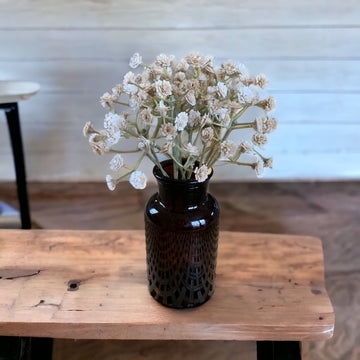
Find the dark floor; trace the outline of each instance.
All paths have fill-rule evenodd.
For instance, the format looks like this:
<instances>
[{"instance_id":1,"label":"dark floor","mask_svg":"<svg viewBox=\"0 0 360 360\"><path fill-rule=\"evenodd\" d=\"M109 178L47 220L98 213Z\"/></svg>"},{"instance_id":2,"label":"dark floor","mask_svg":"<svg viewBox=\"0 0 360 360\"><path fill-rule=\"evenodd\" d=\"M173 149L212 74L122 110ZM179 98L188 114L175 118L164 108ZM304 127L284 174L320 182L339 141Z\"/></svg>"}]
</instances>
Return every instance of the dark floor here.
<instances>
[{"instance_id":1,"label":"dark floor","mask_svg":"<svg viewBox=\"0 0 360 360\"><path fill-rule=\"evenodd\" d=\"M235 231L281 233L316 236L322 238L324 249L326 286L335 309L336 319L335 336L327 342L304 343L304 358L313 360L318 359L331 359L360 360L360 248L358 244L360 240L360 182L314 183L213 183L210 191L217 199L221 208L221 229ZM114 193L108 191L104 183L31 183L29 186L33 219L44 229L143 229L143 212L146 201L156 189L153 185L142 191L133 190L127 183L122 183ZM11 183L0 183L0 199L17 207L15 188Z\"/></svg>"}]
</instances>

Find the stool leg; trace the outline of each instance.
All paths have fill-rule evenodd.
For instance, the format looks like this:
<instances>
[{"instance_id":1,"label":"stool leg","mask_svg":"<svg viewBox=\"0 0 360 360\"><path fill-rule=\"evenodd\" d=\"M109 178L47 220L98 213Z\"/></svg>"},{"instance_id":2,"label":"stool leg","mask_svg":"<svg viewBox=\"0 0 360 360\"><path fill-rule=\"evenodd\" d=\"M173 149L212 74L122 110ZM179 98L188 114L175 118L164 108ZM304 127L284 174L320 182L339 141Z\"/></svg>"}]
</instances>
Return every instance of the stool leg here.
<instances>
[{"instance_id":1,"label":"stool leg","mask_svg":"<svg viewBox=\"0 0 360 360\"><path fill-rule=\"evenodd\" d=\"M257 341L257 360L301 360L301 346L300 342L294 341Z\"/></svg>"},{"instance_id":2,"label":"stool leg","mask_svg":"<svg viewBox=\"0 0 360 360\"><path fill-rule=\"evenodd\" d=\"M5 109L12 148L14 159L16 177L17 189L20 207L22 229L31 229L31 223L27 189L26 181L25 164L23 150L19 115L17 103L13 103L9 108Z\"/></svg>"}]
</instances>

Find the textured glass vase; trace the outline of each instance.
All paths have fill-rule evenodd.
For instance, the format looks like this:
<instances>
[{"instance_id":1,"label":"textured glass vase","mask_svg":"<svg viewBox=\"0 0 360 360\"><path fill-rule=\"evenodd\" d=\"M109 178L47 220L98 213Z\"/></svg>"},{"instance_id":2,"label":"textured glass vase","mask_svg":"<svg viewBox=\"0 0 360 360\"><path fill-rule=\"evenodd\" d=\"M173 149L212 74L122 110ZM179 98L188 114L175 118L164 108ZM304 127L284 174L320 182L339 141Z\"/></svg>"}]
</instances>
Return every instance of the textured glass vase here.
<instances>
[{"instance_id":1,"label":"textured glass vase","mask_svg":"<svg viewBox=\"0 0 360 360\"><path fill-rule=\"evenodd\" d=\"M201 305L209 299L215 290L215 281L219 228L219 207L215 198L207 193L208 183L212 173L205 182L200 183L193 179L185 181L164 177L155 165L153 173L158 183L159 191L150 198L145 209L145 222L148 284L150 293L157 301L166 306L174 308L187 308ZM173 169L171 160L162 163L163 167L167 173L172 174Z\"/></svg>"}]
</instances>

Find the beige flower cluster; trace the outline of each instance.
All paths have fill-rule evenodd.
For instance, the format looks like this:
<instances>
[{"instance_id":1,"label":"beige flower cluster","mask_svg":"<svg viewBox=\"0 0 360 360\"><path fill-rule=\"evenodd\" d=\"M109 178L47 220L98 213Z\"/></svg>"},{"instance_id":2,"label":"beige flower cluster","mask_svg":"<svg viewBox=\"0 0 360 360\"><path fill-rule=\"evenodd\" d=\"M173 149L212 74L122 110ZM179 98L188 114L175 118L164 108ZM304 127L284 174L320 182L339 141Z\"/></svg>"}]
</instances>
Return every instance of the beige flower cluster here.
<instances>
[{"instance_id":1,"label":"beige flower cluster","mask_svg":"<svg viewBox=\"0 0 360 360\"><path fill-rule=\"evenodd\" d=\"M258 176L262 176L264 167L272 167L272 159L261 155L257 148L262 149L267 142L267 135L277 128L277 122L270 114L275 108L275 99L264 92L269 81L263 73L252 77L244 65L228 60L218 66L214 65L214 57L193 53L177 61L173 55L159 54L150 65L143 63L142 55L135 53L130 60L129 66L133 69L143 68L137 75L131 71L126 73L121 83L114 86L111 91L103 94L100 99L100 103L107 112L104 121L104 129L97 131L90 122L86 123L83 131L94 153L99 154L110 153L114 155L109 165L114 174L105 176L110 190L114 190L120 180L127 178L135 188L142 189L146 186L147 180L145 174L138 169L142 161L146 157L159 167L163 174L179 180L195 179L200 182L206 181L211 168L219 161L252 167ZM235 142L229 139L230 134L241 129L253 129L252 144L246 141ZM242 122L241 117L251 107L257 107L264 114L249 122ZM139 159L134 166L125 165L122 153L139 153ZM134 149L117 150L115 145L123 143L131 138L136 138L138 146ZM166 159L172 159L174 172L168 175L162 167L161 162ZM118 111L128 106L129 111ZM245 158L253 161L244 161Z\"/></svg>"}]
</instances>

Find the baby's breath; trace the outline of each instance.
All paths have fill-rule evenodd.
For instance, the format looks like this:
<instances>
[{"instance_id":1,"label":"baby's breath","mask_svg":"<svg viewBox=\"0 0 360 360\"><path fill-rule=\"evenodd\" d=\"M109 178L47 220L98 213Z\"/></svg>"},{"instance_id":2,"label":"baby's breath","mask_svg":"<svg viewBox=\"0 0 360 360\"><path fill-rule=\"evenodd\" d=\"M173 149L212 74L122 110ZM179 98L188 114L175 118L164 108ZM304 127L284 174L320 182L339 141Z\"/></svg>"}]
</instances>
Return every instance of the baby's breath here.
<instances>
[{"instance_id":1,"label":"baby's breath","mask_svg":"<svg viewBox=\"0 0 360 360\"><path fill-rule=\"evenodd\" d=\"M245 165L253 168L258 176L262 176L264 168L272 168L273 158L263 156L257 149L262 149L267 142L267 136L277 128L277 120L267 113L274 111L276 106L275 100L264 91L269 81L264 74L250 76L246 66L229 59L216 68L213 57L195 53L190 54L181 59L176 60L174 56L163 53L157 56L152 64L145 64L140 54L136 53L130 58L129 67L138 73L128 71L109 92L105 92L100 98L100 102L107 112L104 118L104 129L96 131L91 122L86 122L83 132L95 154L114 153L108 167L119 176L106 175L106 179L109 190L114 190L118 182L125 178L129 178L131 185L138 189L145 188L147 181L146 175L138 169L144 158L148 158L158 166L164 176L179 177L183 180L190 179L192 175L197 181L202 182L208 179L209 170L220 160L230 164ZM236 142L228 138L233 131L239 132L243 128L254 132L251 139L252 143L245 141ZM174 174L166 174L160 162L164 157L173 160ZM136 153L140 156L134 166L125 165L123 155L127 153ZM252 106L258 109L257 115L248 122L241 120L242 115ZM137 140L130 147L126 147L125 141L132 138ZM124 106L129 107L129 113L122 111ZM251 162L245 162L246 158L256 158ZM115 146L120 143L119 150Z\"/></svg>"}]
</instances>

